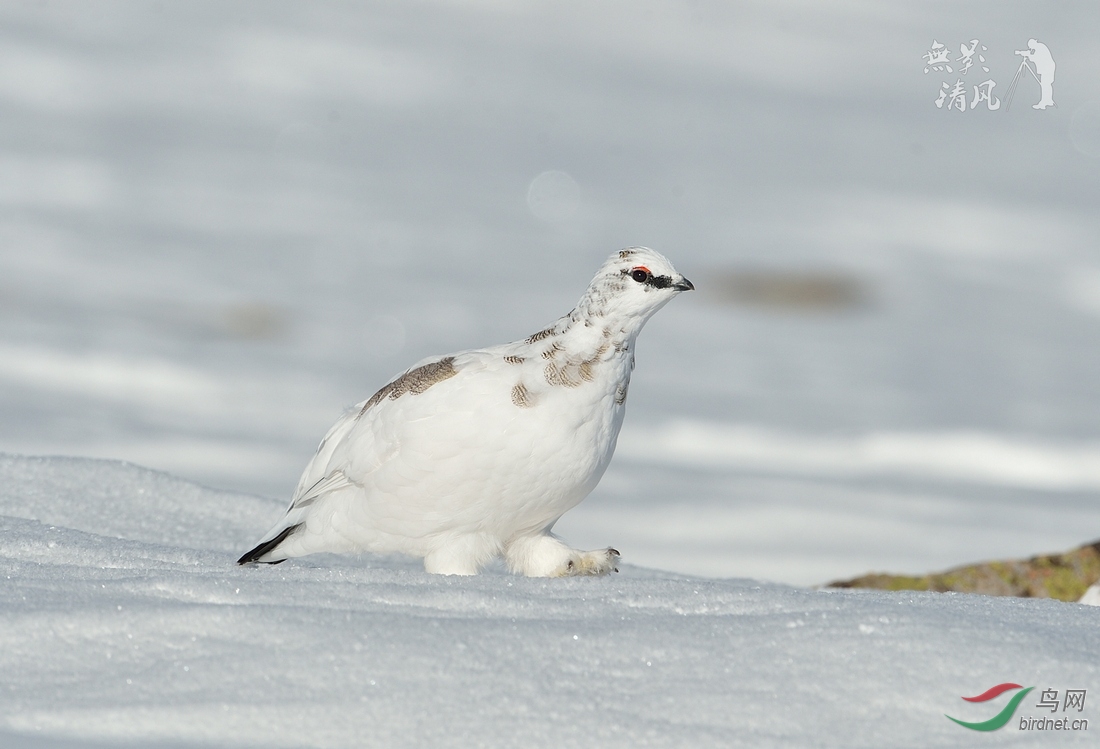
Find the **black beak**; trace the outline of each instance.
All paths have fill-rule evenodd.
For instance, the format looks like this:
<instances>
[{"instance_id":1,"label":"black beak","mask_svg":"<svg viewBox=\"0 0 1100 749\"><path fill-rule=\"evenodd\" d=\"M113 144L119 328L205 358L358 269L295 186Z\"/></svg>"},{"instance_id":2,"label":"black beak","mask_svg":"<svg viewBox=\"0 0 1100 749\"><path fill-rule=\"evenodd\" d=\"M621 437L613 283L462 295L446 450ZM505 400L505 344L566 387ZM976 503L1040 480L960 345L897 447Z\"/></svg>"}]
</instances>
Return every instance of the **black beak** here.
<instances>
[{"instance_id":1,"label":"black beak","mask_svg":"<svg viewBox=\"0 0 1100 749\"><path fill-rule=\"evenodd\" d=\"M674 284L674 288L680 291L684 291L695 290L695 287L692 282L687 279L682 277L680 281Z\"/></svg>"}]
</instances>

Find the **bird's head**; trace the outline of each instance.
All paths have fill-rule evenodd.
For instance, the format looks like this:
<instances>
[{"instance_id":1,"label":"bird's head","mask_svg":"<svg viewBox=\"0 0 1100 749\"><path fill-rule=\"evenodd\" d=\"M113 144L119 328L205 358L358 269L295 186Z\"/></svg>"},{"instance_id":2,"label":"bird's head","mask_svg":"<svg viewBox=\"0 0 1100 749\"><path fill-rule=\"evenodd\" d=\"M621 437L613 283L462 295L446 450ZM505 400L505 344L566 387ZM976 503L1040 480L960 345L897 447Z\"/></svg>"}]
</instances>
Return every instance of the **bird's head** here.
<instances>
[{"instance_id":1,"label":"bird's head","mask_svg":"<svg viewBox=\"0 0 1100 749\"><path fill-rule=\"evenodd\" d=\"M667 258L652 249L641 247L631 247L612 254L597 273L577 308L582 315L591 318L623 318L623 326L634 327L629 323L636 322L638 329L653 314L679 293L694 289L694 285L675 269Z\"/></svg>"}]
</instances>

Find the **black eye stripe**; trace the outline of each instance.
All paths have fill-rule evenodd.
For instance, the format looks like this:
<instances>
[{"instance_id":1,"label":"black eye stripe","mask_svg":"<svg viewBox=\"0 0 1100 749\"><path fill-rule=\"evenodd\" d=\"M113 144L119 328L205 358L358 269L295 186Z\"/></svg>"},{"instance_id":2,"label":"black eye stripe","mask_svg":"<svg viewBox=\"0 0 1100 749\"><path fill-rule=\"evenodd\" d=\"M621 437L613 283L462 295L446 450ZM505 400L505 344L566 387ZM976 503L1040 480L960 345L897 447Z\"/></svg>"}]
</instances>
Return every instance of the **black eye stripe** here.
<instances>
[{"instance_id":1,"label":"black eye stripe","mask_svg":"<svg viewBox=\"0 0 1100 749\"><path fill-rule=\"evenodd\" d=\"M673 279L667 275L655 276L650 273L637 268L632 270L623 268L620 272L623 276L628 275L636 282L657 288L667 288L673 285Z\"/></svg>"}]
</instances>

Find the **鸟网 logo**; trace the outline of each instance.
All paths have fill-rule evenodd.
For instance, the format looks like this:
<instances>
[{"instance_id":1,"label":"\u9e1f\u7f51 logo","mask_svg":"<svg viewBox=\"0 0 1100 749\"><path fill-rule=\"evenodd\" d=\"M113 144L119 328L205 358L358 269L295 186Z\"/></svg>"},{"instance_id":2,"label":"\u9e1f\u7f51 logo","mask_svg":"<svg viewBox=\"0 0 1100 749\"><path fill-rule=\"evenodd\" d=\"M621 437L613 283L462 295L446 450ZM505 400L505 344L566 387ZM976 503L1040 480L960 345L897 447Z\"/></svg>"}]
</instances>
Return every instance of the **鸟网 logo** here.
<instances>
[{"instance_id":1,"label":"\u9e1f\u7f51 logo","mask_svg":"<svg viewBox=\"0 0 1100 749\"><path fill-rule=\"evenodd\" d=\"M1003 683L992 687L986 691L974 697L961 697L967 702L985 702L993 699L1008 691L1016 689L1022 690L1013 696L1001 711L988 720L980 722L966 722L945 714L949 719L966 728L978 731L993 731L1001 728L1010 721L1023 698L1035 687L1024 688L1020 685L1013 683Z\"/></svg>"}]
</instances>

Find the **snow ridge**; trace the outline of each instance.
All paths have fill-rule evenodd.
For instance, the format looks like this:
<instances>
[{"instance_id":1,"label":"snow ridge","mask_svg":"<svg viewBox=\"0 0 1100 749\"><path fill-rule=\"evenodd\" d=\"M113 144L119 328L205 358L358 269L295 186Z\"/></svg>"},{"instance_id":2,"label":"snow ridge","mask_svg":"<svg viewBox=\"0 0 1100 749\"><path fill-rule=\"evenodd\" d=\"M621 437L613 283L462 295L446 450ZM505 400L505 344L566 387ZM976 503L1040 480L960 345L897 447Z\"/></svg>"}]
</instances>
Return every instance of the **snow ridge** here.
<instances>
[{"instance_id":1,"label":"snow ridge","mask_svg":"<svg viewBox=\"0 0 1100 749\"><path fill-rule=\"evenodd\" d=\"M254 524L272 511L273 500L216 491L134 466L95 460L1 456L0 461L0 557L5 583L0 590L0 736L9 747L203 744L282 747L599 745L608 746L968 746L974 737L942 716L946 710L967 721L985 715L958 700L1002 681L1088 687L1098 682L1096 609L1076 604L973 596L806 590L745 580L704 580L627 566L613 578L542 580L514 577L497 569L476 578L427 576L414 560L320 555L271 568L237 568L232 560L249 542ZM1058 737L1067 747L1085 743L1085 733Z\"/></svg>"}]
</instances>

